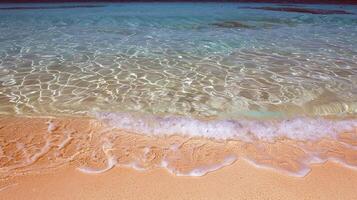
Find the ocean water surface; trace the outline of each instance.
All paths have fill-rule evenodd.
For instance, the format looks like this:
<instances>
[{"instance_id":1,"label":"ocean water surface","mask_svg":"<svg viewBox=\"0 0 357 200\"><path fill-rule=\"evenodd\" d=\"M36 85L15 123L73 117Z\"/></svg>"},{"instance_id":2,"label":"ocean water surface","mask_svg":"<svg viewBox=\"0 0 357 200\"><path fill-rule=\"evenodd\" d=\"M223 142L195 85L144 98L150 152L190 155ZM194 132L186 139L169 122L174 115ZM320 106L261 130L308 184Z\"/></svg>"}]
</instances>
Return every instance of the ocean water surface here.
<instances>
[{"instance_id":1,"label":"ocean water surface","mask_svg":"<svg viewBox=\"0 0 357 200\"><path fill-rule=\"evenodd\" d=\"M24 116L93 117L106 122L115 128L147 135L171 135L200 136L218 139L238 139L245 142L259 141L270 142L277 138L285 138L301 141L316 141L327 137L336 139L340 133L356 131L357 95L357 5L298 5L226 3L77 3L73 4L0 4L0 114L5 116L20 115ZM317 157L322 161L332 157L353 167L357 166L356 138L355 134L349 143L343 142L352 157L351 161L331 155L319 156L320 151L311 151L309 163ZM110 155L107 160L109 168L119 162ZM306 163L292 173L305 175ZM226 165L234 162L231 155L221 161ZM204 172L213 171L220 166L213 165ZM160 166L168 167L166 160L160 160ZM3 164L3 169L13 169L10 164ZM108 137L102 149L109 148ZM54 125L49 123L48 129L51 133ZM44 149L49 149L50 142L45 144ZM183 172L175 168L175 175ZM195 176L203 173L194 171ZM5 141L2 148L9 144ZM151 150L145 149L146 154Z\"/></svg>"},{"instance_id":2,"label":"ocean water surface","mask_svg":"<svg viewBox=\"0 0 357 200\"><path fill-rule=\"evenodd\" d=\"M43 9L23 9L19 5L4 4L0 8L13 7L20 7L19 9L0 10L0 110L1 114L51 115L56 114L87 115L94 111L119 112L140 112L154 114L169 114L199 117L239 118L244 117L280 117L302 115L314 116L355 114L357 97L357 6L303 5L310 8L346 10L355 14L341 14L319 15L251 9L248 7L278 7L279 4L156 3L150 4L127 3L129 4L89 4L26 4L22 7L39 7ZM60 8L54 9L47 8L56 6Z\"/></svg>"}]
</instances>

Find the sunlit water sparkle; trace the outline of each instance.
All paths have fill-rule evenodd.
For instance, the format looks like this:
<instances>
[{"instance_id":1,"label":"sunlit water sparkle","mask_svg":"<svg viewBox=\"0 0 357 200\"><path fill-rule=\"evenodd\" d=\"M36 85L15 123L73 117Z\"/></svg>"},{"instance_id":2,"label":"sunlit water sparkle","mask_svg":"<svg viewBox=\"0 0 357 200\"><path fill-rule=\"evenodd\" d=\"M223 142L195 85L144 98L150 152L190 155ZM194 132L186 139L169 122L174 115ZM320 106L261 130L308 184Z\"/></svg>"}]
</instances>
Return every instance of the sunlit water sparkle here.
<instances>
[{"instance_id":1,"label":"sunlit water sparkle","mask_svg":"<svg viewBox=\"0 0 357 200\"><path fill-rule=\"evenodd\" d=\"M265 4L169 3L133 4L97 4L104 6L86 8L26 10L0 10L0 114L51 115L90 115L94 112L135 112L164 115L169 114L203 118L234 118L249 117L253 118L297 116L354 115L357 111L357 15L317 15L247 9L242 7L253 6L280 6L275 4ZM357 6L340 6L304 5L321 9L339 9L357 13ZM233 21L246 25L241 27L224 27L218 25Z\"/></svg>"}]
</instances>

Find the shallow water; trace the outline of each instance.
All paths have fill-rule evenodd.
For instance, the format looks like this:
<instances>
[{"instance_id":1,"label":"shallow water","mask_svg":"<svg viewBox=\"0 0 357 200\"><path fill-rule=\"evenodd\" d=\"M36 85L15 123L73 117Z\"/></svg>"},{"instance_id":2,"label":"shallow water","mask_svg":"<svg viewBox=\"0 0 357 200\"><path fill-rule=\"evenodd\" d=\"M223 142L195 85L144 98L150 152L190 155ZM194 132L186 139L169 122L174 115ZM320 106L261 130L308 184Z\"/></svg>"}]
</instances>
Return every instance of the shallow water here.
<instances>
[{"instance_id":1,"label":"shallow water","mask_svg":"<svg viewBox=\"0 0 357 200\"><path fill-rule=\"evenodd\" d=\"M35 4L15 5L19 7L45 7L57 6L57 9L26 9L0 10L0 114L53 115L90 115L94 112L135 112L164 115L169 114L209 118L265 118L307 115L312 116L337 115L354 115L357 111L357 15L318 15L249 9L245 7L278 6L278 4L157 3L151 4L69 4L52 5L46 4ZM357 6L303 5L309 8L344 10L357 14ZM3 4L2 8L16 6L9 4Z\"/></svg>"},{"instance_id":2,"label":"shallow water","mask_svg":"<svg viewBox=\"0 0 357 200\"><path fill-rule=\"evenodd\" d=\"M336 161L354 169L357 164L357 6L303 5L298 7L329 10L342 10L353 14L312 14L252 9L252 7L278 7L278 4L186 3L133 3L105 4L0 4L0 131L0 177L14 176L54 168L76 161L80 171L88 173L102 173L116 166L125 166L140 170L144 170L161 167L176 175L200 176L230 164L239 159L245 159L257 166L272 168L293 176L305 176L310 170L312 164ZM10 115L25 115L31 118L10 117Z\"/></svg>"}]
</instances>

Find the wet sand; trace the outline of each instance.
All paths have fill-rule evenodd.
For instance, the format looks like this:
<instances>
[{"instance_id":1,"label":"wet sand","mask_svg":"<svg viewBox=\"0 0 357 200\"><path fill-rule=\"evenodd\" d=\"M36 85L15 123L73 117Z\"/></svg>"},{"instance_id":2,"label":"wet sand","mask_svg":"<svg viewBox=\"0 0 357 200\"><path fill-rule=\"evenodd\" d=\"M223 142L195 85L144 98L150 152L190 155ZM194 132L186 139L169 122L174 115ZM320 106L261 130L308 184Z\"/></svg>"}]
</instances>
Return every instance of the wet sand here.
<instances>
[{"instance_id":1,"label":"wet sand","mask_svg":"<svg viewBox=\"0 0 357 200\"><path fill-rule=\"evenodd\" d=\"M40 117L34 118L1 116L0 121L0 142L1 146L0 157L0 199L357 199L357 170L346 165L356 166L357 154L355 147L357 143L357 132L341 134L338 141L326 138L318 141L302 142L284 139L273 142L256 141L249 143L234 140L218 141L202 138L189 138L177 135L166 137L154 137L114 130L98 120L87 118L58 118ZM321 161L315 164L308 162L307 152L314 153L321 159L331 160L326 162ZM224 164L225 158L234 156L233 164ZM259 167L247 162L247 158L255 162ZM332 161L342 160L345 164Z\"/></svg>"},{"instance_id":2,"label":"wet sand","mask_svg":"<svg viewBox=\"0 0 357 200\"><path fill-rule=\"evenodd\" d=\"M72 167L66 167L49 173L37 175L32 175L16 178L10 181L6 181L6 184L15 184L6 188L1 191L0 199L121 199L315 199L351 199L349 200L357 199L357 172L340 166L337 164L329 163L319 166L314 166L311 173L307 176L303 178L295 178L267 170L255 168L243 161L238 161L235 164L211 173L202 177L178 177L170 174L166 171L162 169L158 169L147 172L141 172L127 168L115 168L103 174L89 175L80 172Z\"/></svg>"}]
</instances>

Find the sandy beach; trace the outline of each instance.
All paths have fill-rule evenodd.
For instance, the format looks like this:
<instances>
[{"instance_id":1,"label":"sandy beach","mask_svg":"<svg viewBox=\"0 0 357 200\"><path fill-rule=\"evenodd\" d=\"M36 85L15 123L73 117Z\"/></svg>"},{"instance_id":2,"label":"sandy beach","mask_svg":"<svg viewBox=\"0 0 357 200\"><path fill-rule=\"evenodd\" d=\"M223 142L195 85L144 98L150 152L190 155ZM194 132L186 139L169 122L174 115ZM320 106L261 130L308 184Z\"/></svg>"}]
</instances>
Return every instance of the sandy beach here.
<instances>
[{"instance_id":1,"label":"sandy beach","mask_svg":"<svg viewBox=\"0 0 357 200\"><path fill-rule=\"evenodd\" d=\"M303 178L295 178L267 170L255 168L243 161L239 161L232 165L211 173L202 177L179 177L169 174L166 170L158 169L147 172L141 172L127 168L115 168L105 173L93 175L84 174L74 169L74 166L68 166L45 174L31 175L3 181L1 181L3 185L9 186L1 191L0 199L315 199L339 199L352 200L357 198L357 171L345 168L333 163L328 163L313 167L312 172L307 176Z\"/></svg>"},{"instance_id":2,"label":"sandy beach","mask_svg":"<svg viewBox=\"0 0 357 200\"><path fill-rule=\"evenodd\" d=\"M357 170L330 161L309 165L310 172L302 177L296 177L283 170L296 170L300 168L298 158L303 157L299 149L293 149L292 141L285 140L271 144L266 143L248 145L238 141L220 142L208 140L203 138L189 139L177 136L162 138L149 137L120 131L105 138L96 139L96 133L108 128L102 123L90 118L56 118L0 117L0 133L2 137L0 193L0 199L352 199L357 199ZM345 163L355 164L356 160L356 150L344 149L336 142L327 140L308 145L304 148L314 148L326 151L324 155L336 158L341 157ZM233 154L238 157L234 164L212 168L217 163L222 163L222 159ZM341 140L354 146L356 133L341 135ZM241 158L246 156L254 158L255 162L271 168L255 166ZM171 156L165 146L180 144ZM114 136L111 145L98 143ZM265 151L259 152L254 146L265 146ZM180 174L191 170L190 176L180 176ZM171 163L165 166L161 164L164 158ZM116 158L116 162L110 163L111 158ZM204 172L208 173L202 176L194 177ZM176 156L181 156L178 160L172 159ZM150 151L144 149L150 145ZM197 170L197 166L201 166L201 171ZM123 153L119 148L126 149Z\"/></svg>"},{"instance_id":3,"label":"sandy beach","mask_svg":"<svg viewBox=\"0 0 357 200\"><path fill-rule=\"evenodd\" d=\"M109 2L100 1L53 3L0 4L0 200L47 199L77 199L92 200L127 199L215 199L266 199L357 200L357 23L357 5L312 4L282 3L232 2Z\"/></svg>"}]
</instances>

